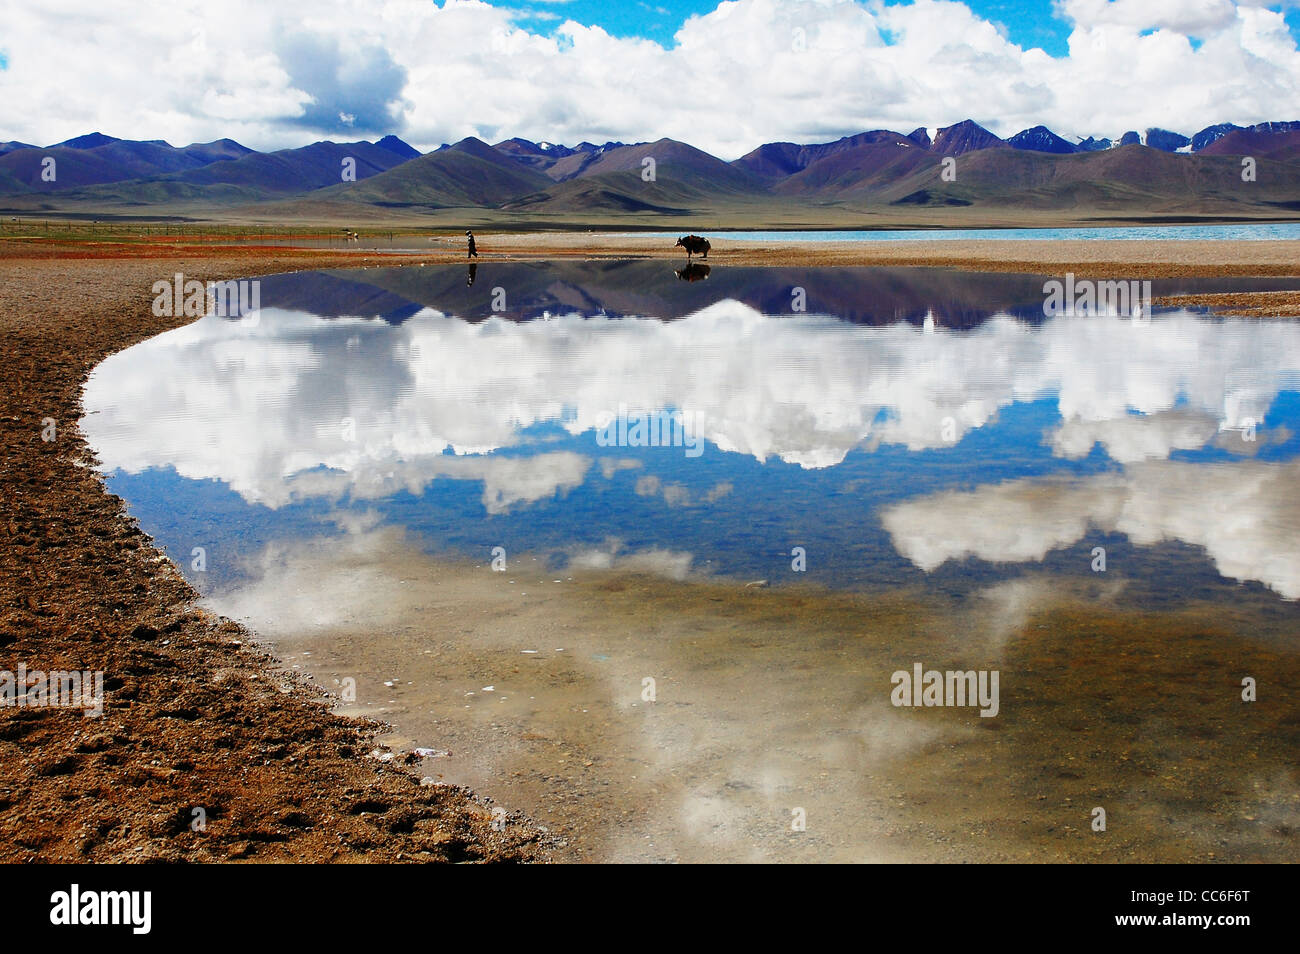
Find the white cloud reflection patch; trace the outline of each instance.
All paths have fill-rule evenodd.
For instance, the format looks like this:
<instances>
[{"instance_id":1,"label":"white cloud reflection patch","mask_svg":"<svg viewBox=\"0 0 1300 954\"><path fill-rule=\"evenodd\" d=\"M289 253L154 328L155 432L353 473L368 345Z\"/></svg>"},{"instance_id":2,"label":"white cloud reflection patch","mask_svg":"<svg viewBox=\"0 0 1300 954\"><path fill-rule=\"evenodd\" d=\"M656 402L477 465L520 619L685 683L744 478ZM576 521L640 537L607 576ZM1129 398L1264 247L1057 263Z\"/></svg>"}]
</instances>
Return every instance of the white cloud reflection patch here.
<instances>
[{"instance_id":1,"label":"white cloud reflection patch","mask_svg":"<svg viewBox=\"0 0 1300 954\"><path fill-rule=\"evenodd\" d=\"M301 498L382 497L404 488L417 493L438 477L483 480L485 510L498 512L580 486L595 459L573 451L546 451L528 429L545 423L582 435L621 406L649 411L673 408L692 414L710 449L815 468L834 467L854 448L892 444L915 451L944 447L994 420L999 410L1017 402L1056 397L1063 421L1042 439L1062 458L1085 457L1097 443L1119 463L1157 460L1213 442L1222 427L1262 418L1280 390L1300 386L1300 325L1249 321L1210 322L1182 312L1140 325L1120 318L1061 318L1034 327L1011 318L993 318L972 331L927 333L906 323L871 328L813 315L769 317L728 299L678 321L565 317L522 323L493 318L474 325L427 310L395 327L373 319L326 319L268 308L257 325L206 318L107 358L86 384L82 427L108 472L172 467L187 479L222 481L247 501L275 508Z\"/></svg>"},{"instance_id":2,"label":"white cloud reflection patch","mask_svg":"<svg viewBox=\"0 0 1300 954\"><path fill-rule=\"evenodd\" d=\"M1221 574L1231 579L1259 581L1289 599L1300 599L1300 502L1293 491L1300 480L1300 460L1275 465L1251 461L1200 463L1177 461L1150 461L1129 466L1122 472L1083 478L1028 478L984 486L968 492L940 492L883 508L880 517L898 552L928 572L947 562L972 556L995 563L1041 561L1049 551L1084 541L1089 531L1122 533L1140 547L1175 540L1203 548Z\"/></svg>"}]
</instances>

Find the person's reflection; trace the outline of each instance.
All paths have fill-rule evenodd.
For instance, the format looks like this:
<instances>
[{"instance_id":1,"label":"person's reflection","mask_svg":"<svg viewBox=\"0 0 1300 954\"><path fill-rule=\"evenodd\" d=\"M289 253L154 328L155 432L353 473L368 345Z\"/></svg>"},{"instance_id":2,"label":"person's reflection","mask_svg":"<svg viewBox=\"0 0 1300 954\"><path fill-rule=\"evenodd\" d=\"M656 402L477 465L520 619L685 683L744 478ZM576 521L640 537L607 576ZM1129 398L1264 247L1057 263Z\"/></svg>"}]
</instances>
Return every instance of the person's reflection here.
<instances>
[{"instance_id":1,"label":"person's reflection","mask_svg":"<svg viewBox=\"0 0 1300 954\"><path fill-rule=\"evenodd\" d=\"M477 263L471 263L468 265L466 286L472 286L476 281Z\"/></svg>"}]
</instances>

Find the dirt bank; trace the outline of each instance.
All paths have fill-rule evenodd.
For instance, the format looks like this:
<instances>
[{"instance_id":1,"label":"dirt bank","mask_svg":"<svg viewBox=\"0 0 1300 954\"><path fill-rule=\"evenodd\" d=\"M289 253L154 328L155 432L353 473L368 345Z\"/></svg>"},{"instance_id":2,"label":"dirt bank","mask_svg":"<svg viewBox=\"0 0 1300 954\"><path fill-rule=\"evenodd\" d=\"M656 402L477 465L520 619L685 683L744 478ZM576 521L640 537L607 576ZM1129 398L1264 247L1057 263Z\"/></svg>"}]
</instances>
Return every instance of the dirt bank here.
<instances>
[{"instance_id":1,"label":"dirt bank","mask_svg":"<svg viewBox=\"0 0 1300 954\"><path fill-rule=\"evenodd\" d=\"M178 270L199 279L285 271L329 260L325 257L216 252L201 261L192 255L107 262L68 258L0 261L3 395L0 399L0 432L5 446L0 483L0 670L102 670L106 692L103 717L86 719L78 708L0 708L0 861L209 861L247 858L260 861L533 860L544 856L540 832L516 817L495 832L491 807L453 786L420 784L420 765L407 770L374 757L365 725L329 714L314 686L297 683L238 627L193 607L197 595L124 514L123 501L106 493L76 427L81 386L88 372L106 355L183 322L150 315L151 283Z\"/></svg>"}]
</instances>

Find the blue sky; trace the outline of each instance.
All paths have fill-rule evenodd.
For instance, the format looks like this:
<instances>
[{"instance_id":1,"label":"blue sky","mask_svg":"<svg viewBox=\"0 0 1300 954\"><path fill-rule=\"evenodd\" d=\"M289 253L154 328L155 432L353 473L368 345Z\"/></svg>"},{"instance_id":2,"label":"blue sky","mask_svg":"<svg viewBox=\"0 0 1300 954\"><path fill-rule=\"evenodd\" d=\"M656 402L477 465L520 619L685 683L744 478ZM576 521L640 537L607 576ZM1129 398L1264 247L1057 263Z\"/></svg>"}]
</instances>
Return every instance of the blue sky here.
<instances>
[{"instance_id":1,"label":"blue sky","mask_svg":"<svg viewBox=\"0 0 1300 954\"><path fill-rule=\"evenodd\" d=\"M557 25L568 18L586 25L598 25L617 36L646 38L670 46L674 33L690 15L712 12L719 4L720 0L584 0L522 0L522 2L494 3L514 9L536 11L539 15L538 20L528 20L526 25L535 30L544 31L540 19ZM1039 46L1053 55L1063 55L1066 51L1067 25L1053 15L1051 0L970 0L967 5L984 18L1004 25L1010 39L1022 46Z\"/></svg>"},{"instance_id":2,"label":"blue sky","mask_svg":"<svg viewBox=\"0 0 1300 954\"><path fill-rule=\"evenodd\" d=\"M545 21L557 26L566 19L573 19L585 25L597 25L618 37L643 37L668 46L680 25L691 15L711 12L719 5L718 0L527 0L515 0L495 5L536 12L539 18L520 19L522 24L537 32L547 32ZM1023 48L1039 47L1055 57L1066 56L1070 24L1055 12L1053 0L966 0L966 5L980 16L1003 27L1008 38ZM1300 5L1286 8L1286 19L1293 35L1300 41ZM1272 9L1282 9L1287 5L1275 4Z\"/></svg>"}]
</instances>

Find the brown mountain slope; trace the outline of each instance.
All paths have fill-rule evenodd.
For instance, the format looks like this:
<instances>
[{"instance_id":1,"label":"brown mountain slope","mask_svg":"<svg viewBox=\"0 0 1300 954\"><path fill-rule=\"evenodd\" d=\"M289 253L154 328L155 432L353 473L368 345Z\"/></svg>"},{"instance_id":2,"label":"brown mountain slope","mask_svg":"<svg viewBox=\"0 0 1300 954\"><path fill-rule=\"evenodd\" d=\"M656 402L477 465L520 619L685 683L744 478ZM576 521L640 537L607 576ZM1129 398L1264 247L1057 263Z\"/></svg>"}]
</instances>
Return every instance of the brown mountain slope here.
<instances>
[{"instance_id":1,"label":"brown mountain slope","mask_svg":"<svg viewBox=\"0 0 1300 954\"><path fill-rule=\"evenodd\" d=\"M1300 157L1300 131L1293 131L1279 134L1243 129L1227 134L1203 149L1199 155L1238 156L1268 157L1279 160L1294 160Z\"/></svg>"},{"instance_id":2,"label":"brown mountain slope","mask_svg":"<svg viewBox=\"0 0 1300 954\"><path fill-rule=\"evenodd\" d=\"M939 129L930 148L932 152L942 156L956 156L971 152L990 148L1005 147L1006 143L995 135L972 120L968 119L953 125Z\"/></svg>"},{"instance_id":3,"label":"brown mountain slope","mask_svg":"<svg viewBox=\"0 0 1300 954\"><path fill-rule=\"evenodd\" d=\"M764 187L756 177L688 144L665 138L652 143L632 145L608 149L584 167L574 178L602 177L618 173L629 173L642 182L648 168L646 159L654 159L654 179L717 192L753 193Z\"/></svg>"},{"instance_id":4,"label":"brown mountain slope","mask_svg":"<svg viewBox=\"0 0 1300 954\"><path fill-rule=\"evenodd\" d=\"M496 207L512 199L538 192L554 184L546 175L502 153L478 139L470 137L454 145L413 159L363 182L339 184L304 197L306 201L316 199L386 207Z\"/></svg>"},{"instance_id":5,"label":"brown mountain slope","mask_svg":"<svg viewBox=\"0 0 1300 954\"><path fill-rule=\"evenodd\" d=\"M818 161L855 150L866 145L880 143L906 143L914 146L922 144L901 134L888 130L873 130L828 143L804 145L787 142L766 143L730 164L763 179L780 179L802 171Z\"/></svg>"},{"instance_id":6,"label":"brown mountain slope","mask_svg":"<svg viewBox=\"0 0 1300 954\"><path fill-rule=\"evenodd\" d=\"M938 171L942 158L904 138L894 141L870 142L827 155L775 185L772 190L780 195L828 198L858 197L876 190L884 189L904 178L926 169Z\"/></svg>"},{"instance_id":7,"label":"brown mountain slope","mask_svg":"<svg viewBox=\"0 0 1300 954\"><path fill-rule=\"evenodd\" d=\"M1233 209L1273 204L1282 209L1300 194L1300 165L1261 160L1259 182L1243 183L1239 163L1229 157L1177 155L1135 145L1099 152L1062 155L989 148L958 157L955 182L942 182L937 168L920 170L862 198L876 201L938 204L949 198L981 205L1028 209L1071 209L1075 208L1218 211L1230 214ZM929 193L929 201L914 198L918 192Z\"/></svg>"}]
</instances>

